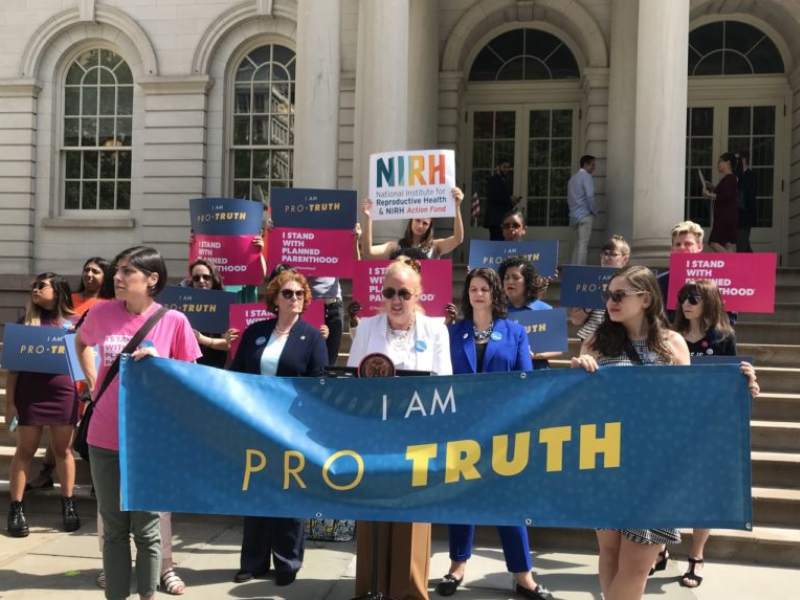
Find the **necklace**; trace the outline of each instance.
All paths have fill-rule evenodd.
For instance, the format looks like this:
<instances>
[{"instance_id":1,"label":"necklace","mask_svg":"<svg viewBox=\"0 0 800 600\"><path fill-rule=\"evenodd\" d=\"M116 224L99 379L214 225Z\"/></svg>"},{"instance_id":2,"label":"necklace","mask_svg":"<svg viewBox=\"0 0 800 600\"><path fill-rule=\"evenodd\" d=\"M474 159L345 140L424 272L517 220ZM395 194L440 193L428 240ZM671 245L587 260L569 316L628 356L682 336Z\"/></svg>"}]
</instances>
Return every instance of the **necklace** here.
<instances>
[{"instance_id":1,"label":"necklace","mask_svg":"<svg viewBox=\"0 0 800 600\"><path fill-rule=\"evenodd\" d=\"M481 341L487 339L491 334L493 330L493 320L487 329L483 330L478 330L473 326L474 337L477 341Z\"/></svg>"},{"instance_id":2,"label":"necklace","mask_svg":"<svg viewBox=\"0 0 800 600\"><path fill-rule=\"evenodd\" d=\"M280 329L276 323L275 331L281 336L289 335L293 329L293 325L291 326L286 330L285 331Z\"/></svg>"},{"instance_id":3,"label":"necklace","mask_svg":"<svg viewBox=\"0 0 800 600\"><path fill-rule=\"evenodd\" d=\"M397 350L402 350L406 349L411 338L411 332L415 324L415 320L413 319L405 330L393 330L387 318L387 338L391 347Z\"/></svg>"}]
</instances>

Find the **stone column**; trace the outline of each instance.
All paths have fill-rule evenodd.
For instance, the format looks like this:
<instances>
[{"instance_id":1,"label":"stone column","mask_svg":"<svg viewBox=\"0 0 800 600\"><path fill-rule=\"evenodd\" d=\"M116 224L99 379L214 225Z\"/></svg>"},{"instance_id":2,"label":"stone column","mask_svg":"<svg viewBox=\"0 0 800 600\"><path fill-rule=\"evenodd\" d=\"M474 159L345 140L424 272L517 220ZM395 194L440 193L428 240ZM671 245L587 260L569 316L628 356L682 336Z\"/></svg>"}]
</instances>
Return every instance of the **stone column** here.
<instances>
[{"instance_id":1,"label":"stone column","mask_svg":"<svg viewBox=\"0 0 800 600\"><path fill-rule=\"evenodd\" d=\"M615 234L623 235L627 240L632 241L633 219L635 136L637 43L639 0L613 0L611 22L608 118L608 139L606 171L606 220L605 237Z\"/></svg>"},{"instance_id":2,"label":"stone column","mask_svg":"<svg viewBox=\"0 0 800 600\"><path fill-rule=\"evenodd\" d=\"M636 262L663 266L668 261L669 231L673 225L682 220L684 214L685 172L685 138L688 82L688 44L690 0L671 0L667 2L651 0L640 1L636 78L635 155L634 168L633 252Z\"/></svg>"},{"instance_id":3,"label":"stone column","mask_svg":"<svg viewBox=\"0 0 800 600\"><path fill-rule=\"evenodd\" d=\"M354 164L354 183L361 199L367 196L369 186L369 157L371 153L408 149L409 85L409 23L410 11L409 0L360 0L359 16L356 82ZM373 225L373 239L375 243L397 238L402 233L403 223L391 221L378 221Z\"/></svg>"},{"instance_id":4,"label":"stone column","mask_svg":"<svg viewBox=\"0 0 800 600\"><path fill-rule=\"evenodd\" d=\"M341 37L341 0L299 0L297 15L297 54L294 141L294 166L293 175L295 187L326 188L335 188L337 184L339 125L339 112Z\"/></svg>"}]
</instances>

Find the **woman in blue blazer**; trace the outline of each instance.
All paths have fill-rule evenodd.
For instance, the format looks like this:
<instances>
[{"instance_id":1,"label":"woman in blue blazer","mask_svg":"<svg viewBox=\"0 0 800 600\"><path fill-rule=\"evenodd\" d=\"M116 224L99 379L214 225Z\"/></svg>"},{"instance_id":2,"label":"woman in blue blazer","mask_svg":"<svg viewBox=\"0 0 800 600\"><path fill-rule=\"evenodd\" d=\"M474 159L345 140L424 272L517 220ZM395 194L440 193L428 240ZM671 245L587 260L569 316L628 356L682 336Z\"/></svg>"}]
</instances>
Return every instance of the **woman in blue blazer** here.
<instances>
[{"instance_id":1,"label":"woman in blue blazer","mask_svg":"<svg viewBox=\"0 0 800 600\"><path fill-rule=\"evenodd\" d=\"M499 277L494 270L481 268L470 271L466 279L462 299L462 310L466 319L448 326L453 374L523 371L533 370L529 344L524 328L518 324L507 320L508 302ZM515 592L525 598L537 600L552 600L552 595L545 587L536 583L532 576L527 529L523 527L499 526L498 528L508 569L516 578ZM449 525L449 539L451 567L437 587L438 595L447 596L454 594L463 580L467 561L471 555L474 525Z\"/></svg>"},{"instance_id":2,"label":"woman in blue blazer","mask_svg":"<svg viewBox=\"0 0 800 600\"><path fill-rule=\"evenodd\" d=\"M299 318L311 300L311 292L305 278L292 270L285 270L272 279L268 285L266 293L266 307L277 315L276 319L254 323L245 330L230 369L237 372L285 377L313 377L321 375L328 361L326 343L319 331ZM301 568L304 554L304 524L302 519L262 517L245 517L239 570L234 577L235 583L242 583L265 574L270 570L270 562L274 563L277 586L288 585L295 581L297 571Z\"/></svg>"}]
</instances>

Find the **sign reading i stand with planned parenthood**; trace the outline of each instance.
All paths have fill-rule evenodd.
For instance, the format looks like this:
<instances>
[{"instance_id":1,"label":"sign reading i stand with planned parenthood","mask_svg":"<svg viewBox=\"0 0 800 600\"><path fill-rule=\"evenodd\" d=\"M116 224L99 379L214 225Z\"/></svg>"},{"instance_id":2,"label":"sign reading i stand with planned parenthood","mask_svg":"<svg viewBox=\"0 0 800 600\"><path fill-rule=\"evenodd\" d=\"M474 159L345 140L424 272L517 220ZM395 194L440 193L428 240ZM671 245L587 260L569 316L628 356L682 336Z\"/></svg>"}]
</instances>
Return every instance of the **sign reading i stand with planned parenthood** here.
<instances>
[{"instance_id":1,"label":"sign reading i stand with planned parenthood","mask_svg":"<svg viewBox=\"0 0 800 600\"><path fill-rule=\"evenodd\" d=\"M259 285L263 279L260 248L253 244L253 237L260 235L263 210L263 204L259 202L227 198L190 199L190 213L194 240L190 248L190 263L198 259L204 259L214 264L226 285Z\"/></svg>"},{"instance_id":2,"label":"sign reading i stand with planned parenthood","mask_svg":"<svg viewBox=\"0 0 800 600\"><path fill-rule=\"evenodd\" d=\"M373 203L372 220L393 220L398 219L451 217L455 216L456 205L451 196L451 191L455 184L455 155L453 150L420 150L416 151L402 151L374 154L370 156L370 173L369 196Z\"/></svg>"},{"instance_id":3,"label":"sign reading i stand with planned parenthood","mask_svg":"<svg viewBox=\"0 0 800 600\"><path fill-rule=\"evenodd\" d=\"M353 229L357 220L357 192L349 190L305 189L297 188L273 188L271 192L270 204L272 221L276 227L288 227L326 229Z\"/></svg>"},{"instance_id":4,"label":"sign reading i stand with planned parenthood","mask_svg":"<svg viewBox=\"0 0 800 600\"><path fill-rule=\"evenodd\" d=\"M470 244L469 269L482 268L490 268L497 270L504 260L513 256L518 256L532 263L536 268L538 275L545 277L555 277L558 254L558 240L553 240L524 242L515 242L472 240Z\"/></svg>"},{"instance_id":5,"label":"sign reading i stand with planned parenthood","mask_svg":"<svg viewBox=\"0 0 800 600\"><path fill-rule=\"evenodd\" d=\"M777 259L776 253L716 253L712 254L670 254L669 288L667 302L667 309L674 310L677 304L677 295L680 289L687 281L704 279L713 281L718 287L727 311L759 313L774 313Z\"/></svg>"},{"instance_id":6,"label":"sign reading i stand with planned parenthood","mask_svg":"<svg viewBox=\"0 0 800 600\"><path fill-rule=\"evenodd\" d=\"M419 304L428 316L440 317L445 316L445 306L452 301L452 261L443 259L419 261L421 268L420 272L423 290L419 298ZM353 289L352 296L354 301L359 302L362 306L361 316L372 316L378 313L383 307L383 284L386 268L394 261L386 260L364 260L354 262L353 277Z\"/></svg>"},{"instance_id":7,"label":"sign reading i stand with planned parenthood","mask_svg":"<svg viewBox=\"0 0 800 600\"><path fill-rule=\"evenodd\" d=\"M268 235L268 270L272 271L279 263L288 264L306 277L351 277L354 259L354 244L353 235L350 230L339 229L329 230L298 228L274 228Z\"/></svg>"}]
</instances>

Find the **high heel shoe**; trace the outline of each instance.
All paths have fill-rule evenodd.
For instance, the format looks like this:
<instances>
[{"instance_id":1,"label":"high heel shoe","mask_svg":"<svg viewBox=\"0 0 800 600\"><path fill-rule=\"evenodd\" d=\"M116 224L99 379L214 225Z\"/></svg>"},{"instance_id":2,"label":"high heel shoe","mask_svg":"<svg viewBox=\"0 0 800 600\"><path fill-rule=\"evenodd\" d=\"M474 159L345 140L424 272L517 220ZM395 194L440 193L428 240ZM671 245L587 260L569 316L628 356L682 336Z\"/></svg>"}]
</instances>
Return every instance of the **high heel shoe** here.
<instances>
[{"instance_id":1,"label":"high heel shoe","mask_svg":"<svg viewBox=\"0 0 800 600\"><path fill-rule=\"evenodd\" d=\"M668 551L666 548L658 554L659 558L655 564L651 569L648 576L652 576L656 572L665 570L670 556Z\"/></svg>"}]
</instances>

